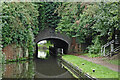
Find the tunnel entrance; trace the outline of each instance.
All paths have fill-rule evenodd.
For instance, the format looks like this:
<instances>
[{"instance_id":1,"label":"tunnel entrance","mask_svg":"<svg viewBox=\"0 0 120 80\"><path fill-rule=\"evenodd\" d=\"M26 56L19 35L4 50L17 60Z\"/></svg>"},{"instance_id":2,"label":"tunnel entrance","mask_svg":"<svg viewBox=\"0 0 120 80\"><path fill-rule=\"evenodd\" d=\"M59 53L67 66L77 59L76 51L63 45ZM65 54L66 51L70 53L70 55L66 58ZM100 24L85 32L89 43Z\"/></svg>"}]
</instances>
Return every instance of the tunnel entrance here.
<instances>
[{"instance_id":1,"label":"tunnel entrance","mask_svg":"<svg viewBox=\"0 0 120 80\"><path fill-rule=\"evenodd\" d=\"M61 39L55 39L55 38L47 38L47 39L44 39L37 42L37 44L36 44L36 55L35 56L38 58L39 57L40 51L39 49L41 48L38 46L38 44L41 45L44 43L50 42L52 44L52 46L49 46L51 44L47 45L47 47L43 47L44 50L46 50L46 49L49 50L49 54L50 54L50 56L56 56L60 54L67 54L68 51L68 46L69 44L62 40ZM42 54L44 54L44 52L46 52L46 55L48 51L41 52ZM49 46L49 47L48 46Z\"/></svg>"}]
</instances>

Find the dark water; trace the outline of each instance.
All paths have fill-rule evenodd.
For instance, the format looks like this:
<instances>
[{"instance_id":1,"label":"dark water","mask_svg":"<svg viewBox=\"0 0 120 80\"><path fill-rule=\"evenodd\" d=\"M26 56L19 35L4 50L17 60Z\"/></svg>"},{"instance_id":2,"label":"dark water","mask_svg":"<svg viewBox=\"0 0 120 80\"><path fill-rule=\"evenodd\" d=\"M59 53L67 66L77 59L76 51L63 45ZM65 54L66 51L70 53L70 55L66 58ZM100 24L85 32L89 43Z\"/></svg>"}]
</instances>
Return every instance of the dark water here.
<instances>
[{"instance_id":1,"label":"dark water","mask_svg":"<svg viewBox=\"0 0 120 80\"><path fill-rule=\"evenodd\" d=\"M0 70L0 75L2 76L0 76L2 79L5 78L66 78L66 80L68 80L72 78L75 78L65 69L64 69L57 57L51 57L53 56L49 57L48 59L37 59L25 61L18 62L14 62L2 65L1 69Z\"/></svg>"}]
</instances>

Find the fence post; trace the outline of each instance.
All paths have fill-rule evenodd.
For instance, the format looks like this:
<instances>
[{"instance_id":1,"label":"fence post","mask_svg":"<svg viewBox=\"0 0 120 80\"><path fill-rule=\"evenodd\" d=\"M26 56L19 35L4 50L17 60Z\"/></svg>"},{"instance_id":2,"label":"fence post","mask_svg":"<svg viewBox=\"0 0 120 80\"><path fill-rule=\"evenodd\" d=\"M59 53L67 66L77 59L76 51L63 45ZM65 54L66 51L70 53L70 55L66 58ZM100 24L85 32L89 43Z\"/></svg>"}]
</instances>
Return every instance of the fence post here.
<instances>
[{"instance_id":1,"label":"fence post","mask_svg":"<svg viewBox=\"0 0 120 80\"><path fill-rule=\"evenodd\" d=\"M101 48L101 56L103 56L103 45Z\"/></svg>"},{"instance_id":2,"label":"fence post","mask_svg":"<svg viewBox=\"0 0 120 80\"><path fill-rule=\"evenodd\" d=\"M112 56L114 49L114 44L111 44L111 46L110 57Z\"/></svg>"}]
</instances>

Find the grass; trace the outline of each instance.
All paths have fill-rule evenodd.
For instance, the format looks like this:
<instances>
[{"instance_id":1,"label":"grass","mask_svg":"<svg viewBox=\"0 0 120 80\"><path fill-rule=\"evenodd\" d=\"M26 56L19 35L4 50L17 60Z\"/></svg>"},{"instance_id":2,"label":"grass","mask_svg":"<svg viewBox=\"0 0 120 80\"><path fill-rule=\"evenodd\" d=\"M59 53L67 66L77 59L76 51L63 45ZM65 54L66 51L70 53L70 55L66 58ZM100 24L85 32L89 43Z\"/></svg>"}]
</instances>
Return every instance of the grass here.
<instances>
[{"instance_id":1,"label":"grass","mask_svg":"<svg viewBox=\"0 0 120 80\"><path fill-rule=\"evenodd\" d=\"M70 55L64 55L62 58L68 61L69 62L70 62L74 65L79 67L83 72L87 73L91 76L97 78L118 78L118 72L110 70L109 68L96 64L85 60L80 58L76 56ZM95 69L95 72L91 71L94 69ZM84 65L81 64L84 63Z\"/></svg>"},{"instance_id":2,"label":"grass","mask_svg":"<svg viewBox=\"0 0 120 80\"><path fill-rule=\"evenodd\" d=\"M83 56L94 57L100 57L102 55L98 54L93 54L87 53L82 55L85 55Z\"/></svg>"}]
</instances>

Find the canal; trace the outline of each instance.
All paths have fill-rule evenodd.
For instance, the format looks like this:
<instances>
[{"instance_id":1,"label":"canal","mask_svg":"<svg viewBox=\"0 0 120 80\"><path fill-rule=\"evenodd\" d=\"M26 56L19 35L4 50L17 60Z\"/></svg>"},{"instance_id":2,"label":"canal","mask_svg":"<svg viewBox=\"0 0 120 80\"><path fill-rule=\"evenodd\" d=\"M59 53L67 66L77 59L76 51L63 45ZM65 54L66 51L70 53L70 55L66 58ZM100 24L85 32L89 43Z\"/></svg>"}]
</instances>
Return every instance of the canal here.
<instances>
[{"instance_id":1,"label":"canal","mask_svg":"<svg viewBox=\"0 0 120 80\"><path fill-rule=\"evenodd\" d=\"M51 56L47 59L39 59L37 58L33 60L23 61L18 62L14 62L8 63L3 65L3 67L1 71L2 71L2 79L7 78L19 78L17 79L22 78L68 78L74 80L71 78L75 78L62 66L61 62L60 62L58 57L53 57Z\"/></svg>"},{"instance_id":2,"label":"canal","mask_svg":"<svg viewBox=\"0 0 120 80\"><path fill-rule=\"evenodd\" d=\"M39 78L47 80L45 79L62 79L66 80L67 79L72 80L70 79L74 80L74 79L76 80L71 73L64 68L62 64L61 57L62 56L57 54L63 53L63 50L60 48L57 49L60 49L58 52L54 52L57 50L54 51L55 48L54 47L54 45L49 42L45 41L44 41L40 43L39 42L37 52L33 59L22 61L15 62L11 62L4 64L0 65L0 79L13 78L18 79L24 78L33 79L39 79ZM53 50L50 49L52 47ZM53 55L54 54L56 55Z\"/></svg>"},{"instance_id":3,"label":"canal","mask_svg":"<svg viewBox=\"0 0 120 80\"><path fill-rule=\"evenodd\" d=\"M59 57L55 56L50 56L44 59L39 58L35 58L31 60L24 61L14 62L10 62L6 64L3 64L0 70L0 72L1 76L2 74L1 79L11 78L9 79L13 78L18 79L25 78L34 79L38 78L47 79L66 79L64 80L68 79L71 80L72 78L72 80L76 79L72 76L72 74L67 71L62 65L60 58L60 55Z\"/></svg>"}]
</instances>

